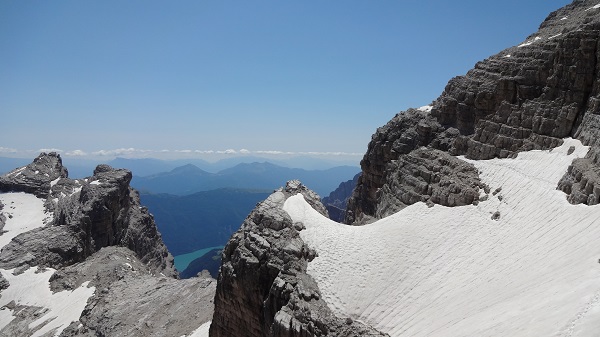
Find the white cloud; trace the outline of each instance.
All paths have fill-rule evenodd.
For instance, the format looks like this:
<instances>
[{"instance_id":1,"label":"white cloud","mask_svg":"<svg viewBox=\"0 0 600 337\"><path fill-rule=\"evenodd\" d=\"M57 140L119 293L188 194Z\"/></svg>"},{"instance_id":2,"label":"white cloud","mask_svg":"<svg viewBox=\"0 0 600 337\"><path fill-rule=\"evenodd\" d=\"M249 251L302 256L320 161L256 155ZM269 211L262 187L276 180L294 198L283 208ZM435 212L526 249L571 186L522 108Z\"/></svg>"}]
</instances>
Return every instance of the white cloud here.
<instances>
[{"instance_id":1,"label":"white cloud","mask_svg":"<svg viewBox=\"0 0 600 337\"><path fill-rule=\"evenodd\" d=\"M264 154L275 155L290 154L294 154L291 152L287 152L271 150L260 150L255 152L258 154Z\"/></svg>"},{"instance_id":2,"label":"white cloud","mask_svg":"<svg viewBox=\"0 0 600 337\"><path fill-rule=\"evenodd\" d=\"M40 149L36 152L47 152L45 153L54 152L59 152L57 153L63 152L63 150L54 148L43 148L41 149Z\"/></svg>"},{"instance_id":3,"label":"white cloud","mask_svg":"<svg viewBox=\"0 0 600 337\"><path fill-rule=\"evenodd\" d=\"M15 153L19 152L17 150L12 148L0 147L0 153Z\"/></svg>"},{"instance_id":4,"label":"white cloud","mask_svg":"<svg viewBox=\"0 0 600 337\"><path fill-rule=\"evenodd\" d=\"M121 149L105 150L100 150L92 153L93 155L104 156L112 156L127 155L131 155L137 153L139 153L148 152L144 150L138 150L134 148L119 148Z\"/></svg>"},{"instance_id":5,"label":"white cloud","mask_svg":"<svg viewBox=\"0 0 600 337\"><path fill-rule=\"evenodd\" d=\"M85 156L89 155L85 152L81 150L72 150L74 151L69 151L64 154L67 156Z\"/></svg>"},{"instance_id":6,"label":"white cloud","mask_svg":"<svg viewBox=\"0 0 600 337\"><path fill-rule=\"evenodd\" d=\"M249 154L252 152L246 149L241 149L239 152L242 154Z\"/></svg>"},{"instance_id":7,"label":"white cloud","mask_svg":"<svg viewBox=\"0 0 600 337\"><path fill-rule=\"evenodd\" d=\"M228 149L223 151L221 150L222 151L217 151L214 153L221 154L227 154L231 155L232 154L236 154L237 152L236 150L232 149Z\"/></svg>"}]
</instances>

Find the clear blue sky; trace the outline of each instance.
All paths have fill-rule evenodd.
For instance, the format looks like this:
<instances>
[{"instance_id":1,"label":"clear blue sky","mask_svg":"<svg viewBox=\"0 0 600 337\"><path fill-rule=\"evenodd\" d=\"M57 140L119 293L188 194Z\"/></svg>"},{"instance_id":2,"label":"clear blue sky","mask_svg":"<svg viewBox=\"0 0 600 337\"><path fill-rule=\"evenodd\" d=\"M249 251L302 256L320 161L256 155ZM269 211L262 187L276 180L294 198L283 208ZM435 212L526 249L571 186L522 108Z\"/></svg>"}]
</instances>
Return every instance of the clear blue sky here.
<instances>
[{"instance_id":1,"label":"clear blue sky","mask_svg":"<svg viewBox=\"0 0 600 337\"><path fill-rule=\"evenodd\" d=\"M160 156L155 151L138 154L138 150L200 151L225 150L364 153L373 132L401 110L428 104L439 95L450 78L467 72L476 62L522 41L533 32L550 12L571 2L567 0L444 1L440 0L375 1L335 0L172 1L48 1L9 0L0 2L0 156L10 156L52 148L63 150L63 155L99 152L115 155L115 149L132 148L130 156Z\"/></svg>"}]
</instances>

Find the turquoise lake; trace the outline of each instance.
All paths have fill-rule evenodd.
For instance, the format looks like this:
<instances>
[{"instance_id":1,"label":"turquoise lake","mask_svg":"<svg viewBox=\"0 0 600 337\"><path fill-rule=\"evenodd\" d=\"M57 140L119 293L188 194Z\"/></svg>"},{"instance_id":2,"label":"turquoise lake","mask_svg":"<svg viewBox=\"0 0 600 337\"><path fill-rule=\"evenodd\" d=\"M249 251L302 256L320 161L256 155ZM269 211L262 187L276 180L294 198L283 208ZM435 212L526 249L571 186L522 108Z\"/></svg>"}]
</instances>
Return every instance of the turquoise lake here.
<instances>
[{"instance_id":1,"label":"turquoise lake","mask_svg":"<svg viewBox=\"0 0 600 337\"><path fill-rule=\"evenodd\" d=\"M203 256L210 251L214 249L223 249L225 246L217 246L215 247L210 247L201 249L193 252L180 255L174 257L174 262L175 266L179 272L185 270L190 263L195 259Z\"/></svg>"}]
</instances>

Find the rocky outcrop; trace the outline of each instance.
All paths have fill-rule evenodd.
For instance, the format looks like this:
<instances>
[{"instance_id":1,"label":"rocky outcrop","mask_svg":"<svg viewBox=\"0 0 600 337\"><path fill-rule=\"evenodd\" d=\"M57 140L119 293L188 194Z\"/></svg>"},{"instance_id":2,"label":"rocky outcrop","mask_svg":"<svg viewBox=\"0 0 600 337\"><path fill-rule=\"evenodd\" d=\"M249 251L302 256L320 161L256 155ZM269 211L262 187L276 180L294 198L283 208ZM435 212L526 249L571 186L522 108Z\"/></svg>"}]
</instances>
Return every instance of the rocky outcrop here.
<instances>
[{"instance_id":1,"label":"rocky outcrop","mask_svg":"<svg viewBox=\"0 0 600 337\"><path fill-rule=\"evenodd\" d=\"M89 281L89 285L97 289L96 293L92 296L83 312L79 322L70 326L61 333L62 337L129 336L182 336L190 333L203 323L211 319L213 311L213 300L216 281L210 277L194 278L183 280L178 280L160 275L154 275L154 270L139 260L134 252L121 247L105 247L84 262L70 266L54 274L51 280L51 288L55 291L75 289L84 282Z\"/></svg>"},{"instance_id":2,"label":"rocky outcrop","mask_svg":"<svg viewBox=\"0 0 600 337\"><path fill-rule=\"evenodd\" d=\"M569 167L568 171L559 183L558 188L568 195L567 199L574 204L579 204L596 205L600 203L600 166L594 164L591 158L576 159Z\"/></svg>"},{"instance_id":3,"label":"rocky outcrop","mask_svg":"<svg viewBox=\"0 0 600 337\"><path fill-rule=\"evenodd\" d=\"M235 233L227 244L222 255L222 263L215 298L215 311L210 331L210 337L229 336L296 336L385 336L372 328L346 318L335 317L321 297L317 284L306 272L307 265L315 256L315 252L308 247L299 236L299 232L304 226L300 223L293 223L289 215L282 209L285 199L300 192L311 206L323 215L327 214L317 195L296 181L290 181L284 189L278 190L257 206L246 219L239 231Z\"/></svg>"},{"instance_id":4,"label":"rocky outcrop","mask_svg":"<svg viewBox=\"0 0 600 337\"><path fill-rule=\"evenodd\" d=\"M408 205L418 202L424 202L430 205L437 204L451 207L471 204L479 202L480 190L487 187L480 181L478 171L473 165L439 150L429 149L423 147L413 151L388 164L387 169L386 182L380 191L379 201L375 217L382 218L397 212Z\"/></svg>"},{"instance_id":5,"label":"rocky outcrop","mask_svg":"<svg viewBox=\"0 0 600 337\"><path fill-rule=\"evenodd\" d=\"M587 157L589 164L597 167L600 163L600 33L600 9L595 1L574 1L573 3L549 15L536 33L529 36L523 44L509 48L479 63L465 75L451 79L441 96L429 106L400 113L374 134L361 164L363 172L349 204L346 222L352 222L388 214L383 208L390 205L380 202L385 199L407 199L399 194L406 190L401 181L394 180L394 161L405 161L408 154L423 146L456 155L464 155L472 159L506 158L522 151L536 149L549 149L562 144L562 138L575 137L592 147ZM591 199L575 196L569 199L574 202ZM590 173L586 184L596 177ZM415 197L410 199L418 201L422 198ZM393 207L402 207L401 203Z\"/></svg>"},{"instance_id":6,"label":"rocky outcrop","mask_svg":"<svg viewBox=\"0 0 600 337\"><path fill-rule=\"evenodd\" d=\"M49 225L24 233L14 238L0 253L0 267L8 269L27 265L31 266L40 265L58 268L82 261L103 247L119 245L129 248L158 273L176 277L176 272L173 266L173 259L166 248L151 216L145 208L141 206L138 193L128 186L132 176L130 171L114 169L106 165L98 166L91 177L85 179L71 180L66 177L67 170L63 167L58 154L41 154L32 164L15 170L2 177L5 184L0 191L4 192L13 191L35 192L37 196L47 196L45 207L54 212L54 218ZM48 188L45 193L41 188Z\"/></svg>"},{"instance_id":7,"label":"rocky outcrop","mask_svg":"<svg viewBox=\"0 0 600 337\"><path fill-rule=\"evenodd\" d=\"M37 228L17 235L0 251L0 295L5 304L1 309L12 311L14 318L0 326L0 336L30 336L56 318L40 323L39 319L53 310L5 297L11 290L8 280L14 275L26 276L34 273L30 268L37 266L35 274L48 272L50 290L54 293L74 293L88 287L87 304L80 317L67 327L68 322L53 333L62 336L176 336L189 335L212 317L216 281L207 276L178 280L171 256L163 243L152 216L140 203L138 193L130 187L131 173L104 165L98 166L89 178L73 180L68 178L57 154L42 154L30 165L15 170L0 178L3 183L1 192L28 192L44 199L47 218ZM19 207L29 207L24 205L10 205L11 212L4 212L10 219ZM19 282L29 282L22 277Z\"/></svg>"},{"instance_id":8,"label":"rocky outcrop","mask_svg":"<svg viewBox=\"0 0 600 337\"><path fill-rule=\"evenodd\" d=\"M352 195L352 193L358 181L360 174L356 174L354 178L345 182L340 183L340 185L326 197L322 198L322 203L326 208L329 214L329 218L337 222L341 222L344 220L347 203L349 199Z\"/></svg>"},{"instance_id":9,"label":"rocky outcrop","mask_svg":"<svg viewBox=\"0 0 600 337\"><path fill-rule=\"evenodd\" d=\"M12 171L6 175L0 176L0 191L7 192L24 192L33 194L41 198L47 198L53 181L62 178L68 177L68 171L62 164L62 160L59 154L52 152L50 153L41 153L31 164Z\"/></svg>"},{"instance_id":10,"label":"rocky outcrop","mask_svg":"<svg viewBox=\"0 0 600 337\"><path fill-rule=\"evenodd\" d=\"M2 212L4 206L2 202L0 202L0 233L2 232L6 221L6 217Z\"/></svg>"}]
</instances>

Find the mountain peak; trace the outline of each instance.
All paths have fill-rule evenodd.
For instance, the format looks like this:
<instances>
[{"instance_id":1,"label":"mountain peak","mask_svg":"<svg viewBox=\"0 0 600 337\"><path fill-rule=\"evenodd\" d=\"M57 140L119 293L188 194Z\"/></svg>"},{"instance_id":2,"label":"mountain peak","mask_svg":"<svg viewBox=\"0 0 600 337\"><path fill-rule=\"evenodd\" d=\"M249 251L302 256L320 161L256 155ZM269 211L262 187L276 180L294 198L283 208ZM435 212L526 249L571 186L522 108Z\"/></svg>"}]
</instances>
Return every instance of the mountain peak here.
<instances>
[{"instance_id":1,"label":"mountain peak","mask_svg":"<svg viewBox=\"0 0 600 337\"><path fill-rule=\"evenodd\" d=\"M39 197L44 198L48 195L51 187L59 178L68 178L68 170L62 165L62 160L59 154L55 152L47 153L43 152L35 158L32 163L14 170L0 177L0 190L7 191L32 193Z\"/></svg>"}]
</instances>

